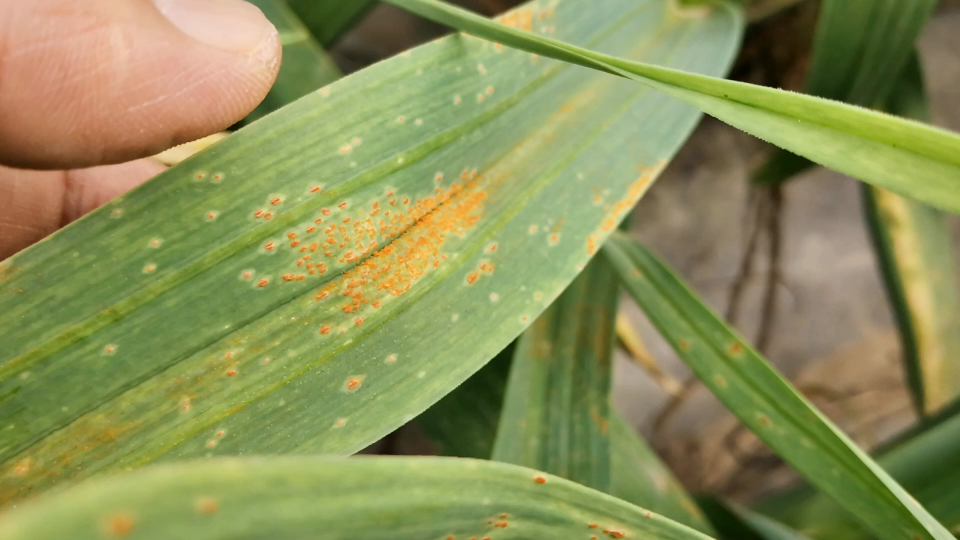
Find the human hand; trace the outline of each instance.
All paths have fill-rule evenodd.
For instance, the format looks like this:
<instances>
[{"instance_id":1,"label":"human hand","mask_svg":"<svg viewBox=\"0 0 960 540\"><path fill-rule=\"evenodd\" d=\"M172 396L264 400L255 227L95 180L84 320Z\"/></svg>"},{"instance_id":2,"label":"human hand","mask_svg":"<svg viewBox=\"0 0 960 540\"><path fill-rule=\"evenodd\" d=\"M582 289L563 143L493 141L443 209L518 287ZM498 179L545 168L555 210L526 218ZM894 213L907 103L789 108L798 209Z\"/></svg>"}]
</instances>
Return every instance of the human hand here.
<instances>
[{"instance_id":1,"label":"human hand","mask_svg":"<svg viewBox=\"0 0 960 540\"><path fill-rule=\"evenodd\" d=\"M241 0L0 0L0 261L164 170L161 164L141 158L227 128L257 106L274 82L280 64L281 48L277 31L256 7Z\"/></svg>"}]
</instances>

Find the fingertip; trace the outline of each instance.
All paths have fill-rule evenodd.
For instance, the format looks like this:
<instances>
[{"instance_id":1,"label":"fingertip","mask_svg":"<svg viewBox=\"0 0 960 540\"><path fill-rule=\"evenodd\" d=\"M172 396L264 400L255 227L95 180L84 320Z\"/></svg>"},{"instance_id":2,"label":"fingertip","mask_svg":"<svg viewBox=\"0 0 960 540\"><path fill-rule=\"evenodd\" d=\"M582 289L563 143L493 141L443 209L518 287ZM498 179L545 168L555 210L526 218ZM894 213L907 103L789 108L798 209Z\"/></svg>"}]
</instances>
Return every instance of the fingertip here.
<instances>
[{"instance_id":1,"label":"fingertip","mask_svg":"<svg viewBox=\"0 0 960 540\"><path fill-rule=\"evenodd\" d=\"M110 201L124 194L165 170L165 166L151 159L141 159L125 163L72 170L65 172L64 192L61 219L61 227L100 207Z\"/></svg>"},{"instance_id":2,"label":"fingertip","mask_svg":"<svg viewBox=\"0 0 960 540\"><path fill-rule=\"evenodd\" d=\"M135 0L123 2L92 0L78 4L72 0L39 0L0 9L0 18L8 17L0 44L0 163L27 168L62 169L129 161L219 131L239 121L262 101L272 85L279 69L281 46L277 30L255 6L241 0Z\"/></svg>"}]
</instances>

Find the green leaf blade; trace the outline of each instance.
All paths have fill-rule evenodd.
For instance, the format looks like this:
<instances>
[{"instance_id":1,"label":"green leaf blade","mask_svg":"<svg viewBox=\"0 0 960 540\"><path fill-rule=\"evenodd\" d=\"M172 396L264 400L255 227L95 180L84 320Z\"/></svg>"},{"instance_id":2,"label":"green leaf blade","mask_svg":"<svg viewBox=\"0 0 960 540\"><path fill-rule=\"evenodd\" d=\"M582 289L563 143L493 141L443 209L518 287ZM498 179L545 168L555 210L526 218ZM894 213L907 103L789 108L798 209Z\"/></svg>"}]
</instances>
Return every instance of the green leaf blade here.
<instances>
[{"instance_id":1,"label":"green leaf blade","mask_svg":"<svg viewBox=\"0 0 960 540\"><path fill-rule=\"evenodd\" d=\"M609 395L618 289L612 269L603 259L595 259L520 338L513 361L493 452L492 459L537 468L602 491L610 491Z\"/></svg>"},{"instance_id":2,"label":"green leaf blade","mask_svg":"<svg viewBox=\"0 0 960 540\"><path fill-rule=\"evenodd\" d=\"M701 510L679 482L651 448L636 433L623 417L614 412L610 421L611 471L612 481L611 494L623 500L665 516L687 526L712 536L716 534Z\"/></svg>"},{"instance_id":3,"label":"green leaf blade","mask_svg":"<svg viewBox=\"0 0 960 540\"><path fill-rule=\"evenodd\" d=\"M387 539L400 540L490 538L571 538L607 530L610 537L668 540L702 540L708 537L614 498L557 477L506 464L460 459L434 458L356 458L335 460L313 457L284 457L276 458L229 458L149 468L120 478L87 483L72 490L49 496L3 514L0 524L0 540L93 539L129 536L144 539L185 538L197 539L230 538L260 539L319 537L327 539Z\"/></svg>"},{"instance_id":4,"label":"green leaf blade","mask_svg":"<svg viewBox=\"0 0 960 540\"><path fill-rule=\"evenodd\" d=\"M628 289L654 324L703 383L743 422L782 457L822 491L828 494L881 538L931 538L947 540L952 536L876 464L804 399L757 354L695 297L671 271L643 247L623 236L615 235L603 249L611 261Z\"/></svg>"},{"instance_id":5,"label":"green leaf blade","mask_svg":"<svg viewBox=\"0 0 960 540\"><path fill-rule=\"evenodd\" d=\"M936 0L924 0L905 2L883 0L872 2L851 2L844 0L827 0L822 3L818 19L806 89L808 94L871 108L884 109L888 99L903 71L909 64L914 45L936 5ZM754 175L753 181L764 184L779 184L809 167L812 163L793 154L780 150L773 154L766 164Z\"/></svg>"},{"instance_id":6,"label":"green leaf blade","mask_svg":"<svg viewBox=\"0 0 960 540\"><path fill-rule=\"evenodd\" d=\"M347 77L264 118L0 265L0 324L16 330L0 336L0 395L11 396L0 403L0 501L16 500L59 483L163 460L237 453L353 453L415 416L481 367L526 327L563 289L688 135L700 115L686 106L626 82L578 70L472 39L452 36ZM727 69L738 39L738 20L724 15L697 21L666 19L663 0L610 2L607 10L581 10L586 0L565 0L538 19L566 39L710 73ZM606 207L591 204L599 187ZM532 286L525 294L513 293L523 282Z\"/></svg>"},{"instance_id":7,"label":"green leaf blade","mask_svg":"<svg viewBox=\"0 0 960 540\"><path fill-rule=\"evenodd\" d=\"M957 282L958 273L953 258L952 242L941 213L934 209L879 188L864 187L864 205L867 221L885 284L901 333L906 371L916 405L921 414L931 414L960 395L960 307L960 289ZM901 116L927 121L930 117L920 60L915 54L909 61L889 100L888 110Z\"/></svg>"},{"instance_id":8,"label":"green leaf blade","mask_svg":"<svg viewBox=\"0 0 960 540\"><path fill-rule=\"evenodd\" d=\"M960 212L960 135L887 115L809 96L701 75L617 57L503 26L435 0L388 0L394 4L442 23L507 45L641 82L698 108L706 113L759 138L850 176L955 213ZM713 10L737 13L727 4L717 4Z\"/></svg>"}]
</instances>

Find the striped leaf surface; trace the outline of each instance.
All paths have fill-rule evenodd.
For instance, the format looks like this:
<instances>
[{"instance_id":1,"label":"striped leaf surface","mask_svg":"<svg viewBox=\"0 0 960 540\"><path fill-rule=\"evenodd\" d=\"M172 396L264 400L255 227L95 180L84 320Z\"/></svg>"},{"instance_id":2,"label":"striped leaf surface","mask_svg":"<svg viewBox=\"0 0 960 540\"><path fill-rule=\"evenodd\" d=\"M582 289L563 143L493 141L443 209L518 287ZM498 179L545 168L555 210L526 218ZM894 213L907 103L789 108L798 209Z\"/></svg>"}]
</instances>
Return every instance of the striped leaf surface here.
<instances>
[{"instance_id":1,"label":"striped leaf surface","mask_svg":"<svg viewBox=\"0 0 960 540\"><path fill-rule=\"evenodd\" d=\"M509 343L562 292L686 138L699 117L697 111L643 86L468 37L452 36L421 47L336 82L243 129L0 265L0 502L16 500L63 482L160 461L221 454L355 452L417 415L472 374ZM554 1L528 4L504 20L615 54L717 75L724 73L737 47L742 23L735 12L720 10L707 18L685 19L668 10L666 0L609 0L598 9L591 0Z\"/></svg>"}]
</instances>

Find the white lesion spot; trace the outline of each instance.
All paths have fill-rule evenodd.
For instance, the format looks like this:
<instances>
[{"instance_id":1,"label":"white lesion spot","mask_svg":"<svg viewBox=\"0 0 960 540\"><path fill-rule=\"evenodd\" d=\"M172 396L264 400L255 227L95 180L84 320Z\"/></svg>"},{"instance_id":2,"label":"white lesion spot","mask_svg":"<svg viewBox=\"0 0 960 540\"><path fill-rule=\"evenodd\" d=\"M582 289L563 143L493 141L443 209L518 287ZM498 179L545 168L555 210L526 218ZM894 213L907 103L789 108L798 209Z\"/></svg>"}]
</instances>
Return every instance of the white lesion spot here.
<instances>
[{"instance_id":1,"label":"white lesion spot","mask_svg":"<svg viewBox=\"0 0 960 540\"><path fill-rule=\"evenodd\" d=\"M325 98L330 96L330 91L329 87L324 87L319 90L320 95Z\"/></svg>"},{"instance_id":2,"label":"white lesion spot","mask_svg":"<svg viewBox=\"0 0 960 540\"><path fill-rule=\"evenodd\" d=\"M535 225L530 225L528 228L528 234L530 235L536 235L539 229L538 225L533 224Z\"/></svg>"},{"instance_id":3,"label":"white lesion spot","mask_svg":"<svg viewBox=\"0 0 960 540\"><path fill-rule=\"evenodd\" d=\"M422 68L418 68L416 72L416 76L417 74L418 76L423 74L423 70Z\"/></svg>"},{"instance_id":4,"label":"white lesion spot","mask_svg":"<svg viewBox=\"0 0 960 540\"><path fill-rule=\"evenodd\" d=\"M456 313L451 316L451 321L453 322L457 322L459 319L460 315Z\"/></svg>"},{"instance_id":5,"label":"white lesion spot","mask_svg":"<svg viewBox=\"0 0 960 540\"><path fill-rule=\"evenodd\" d=\"M482 75L486 75L488 72L485 66L481 63L477 65L477 71Z\"/></svg>"},{"instance_id":6,"label":"white lesion spot","mask_svg":"<svg viewBox=\"0 0 960 540\"><path fill-rule=\"evenodd\" d=\"M417 118L414 123L417 126L422 126L423 122L424 121L420 118Z\"/></svg>"},{"instance_id":7,"label":"white lesion spot","mask_svg":"<svg viewBox=\"0 0 960 540\"><path fill-rule=\"evenodd\" d=\"M20 373L19 377L21 380L25 380L29 378L31 376L31 372L27 371L23 371L25 372Z\"/></svg>"},{"instance_id":8,"label":"white lesion spot","mask_svg":"<svg viewBox=\"0 0 960 540\"><path fill-rule=\"evenodd\" d=\"M422 379L425 377L426 373L425 371L421 371L417 373L417 377L418 379Z\"/></svg>"}]
</instances>

